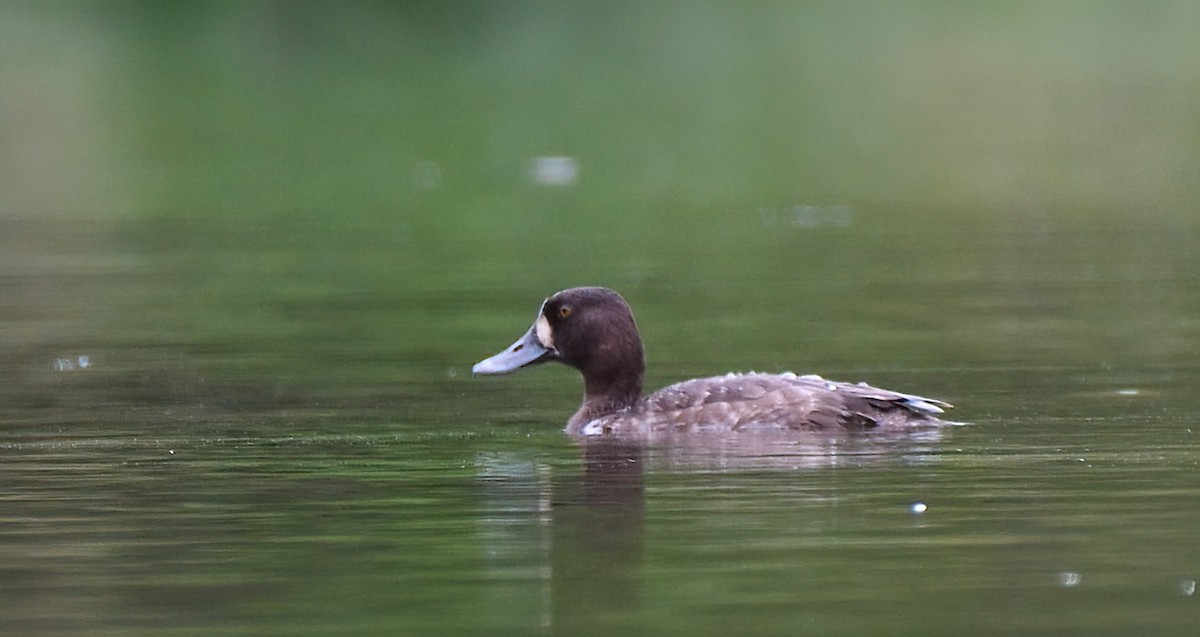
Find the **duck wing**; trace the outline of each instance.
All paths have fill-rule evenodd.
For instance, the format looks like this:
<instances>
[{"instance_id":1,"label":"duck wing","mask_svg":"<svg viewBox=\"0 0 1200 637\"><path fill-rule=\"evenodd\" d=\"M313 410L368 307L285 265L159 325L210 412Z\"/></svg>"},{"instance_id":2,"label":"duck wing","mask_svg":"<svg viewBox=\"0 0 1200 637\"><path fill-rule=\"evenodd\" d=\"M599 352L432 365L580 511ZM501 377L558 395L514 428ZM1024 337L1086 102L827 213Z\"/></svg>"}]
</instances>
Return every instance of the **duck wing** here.
<instances>
[{"instance_id":1,"label":"duck wing","mask_svg":"<svg viewBox=\"0 0 1200 637\"><path fill-rule=\"evenodd\" d=\"M937 425L942 422L936 416L951 405L942 401L881 389L862 383L855 384L830 381L811 375L749 373L691 380L669 386L644 398L625 418L633 418L656 430L683 431L706 430L734 430L866 431L878 428L895 428Z\"/></svg>"}]
</instances>

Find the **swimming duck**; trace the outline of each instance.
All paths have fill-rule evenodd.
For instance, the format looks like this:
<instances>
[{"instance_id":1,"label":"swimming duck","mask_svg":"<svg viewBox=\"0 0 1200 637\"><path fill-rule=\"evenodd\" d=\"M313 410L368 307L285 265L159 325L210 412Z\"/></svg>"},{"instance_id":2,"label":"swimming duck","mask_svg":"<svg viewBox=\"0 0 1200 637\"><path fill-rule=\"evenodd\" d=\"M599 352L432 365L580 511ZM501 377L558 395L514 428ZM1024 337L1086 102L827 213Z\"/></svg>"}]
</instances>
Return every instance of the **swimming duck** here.
<instances>
[{"instance_id":1,"label":"swimming duck","mask_svg":"<svg viewBox=\"0 0 1200 637\"><path fill-rule=\"evenodd\" d=\"M642 397L642 386L645 367L643 345L631 309L619 293L601 287L581 287L561 291L545 299L531 328L507 349L474 365L472 372L477 375L498 375L554 360L579 370L586 386L582 404L566 425L567 434L579 437L605 436L650 439L705 432L838 432L899 431L947 424L936 416L952 406L942 401L880 389L866 385L829 381L814 375L748 373L687 380Z\"/></svg>"}]
</instances>

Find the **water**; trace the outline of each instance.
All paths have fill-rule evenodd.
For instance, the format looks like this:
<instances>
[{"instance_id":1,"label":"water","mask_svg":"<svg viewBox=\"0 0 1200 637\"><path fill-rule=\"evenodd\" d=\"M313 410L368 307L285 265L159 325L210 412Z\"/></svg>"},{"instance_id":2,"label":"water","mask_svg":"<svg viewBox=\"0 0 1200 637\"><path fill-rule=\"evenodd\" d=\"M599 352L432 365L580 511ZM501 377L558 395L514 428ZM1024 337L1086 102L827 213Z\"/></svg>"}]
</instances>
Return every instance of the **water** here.
<instances>
[{"instance_id":1,"label":"water","mask_svg":"<svg viewBox=\"0 0 1200 637\"><path fill-rule=\"evenodd\" d=\"M10 335L4 368L3 622L16 634L149 634L232 633L325 634L331 631L419 634L572 633L581 630L750 634L902 632L1183 634L1196 611L1198 492L1197 366L1136 345L1149 336L1126 324L1125 298L1088 289L1128 282L1036 276L1041 285L1112 307L1087 326L1112 344L1097 355L1074 322L1036 326L1016 340L1006 317L969 318L979 300L969 290L995 281L952 281L947 303L965 308L927 318L942 330L882 329L883 319L808 321L804 330L829 335L804 351L805 332L756 332L810 305L779 295L754 309L700 310L703 302L629 287L650 345L650 386L759 359L772 367L786 356L797 369L945 397L958 405L953 415L971 423L930 436L899 440L718 443L650 449L580 449L560 432L578 397L578 380L566 369L540 368L502 379L471 379L468 367L524 328L540 300L535 289L508 299L472 290L396 289L383 299L331 286L328 300L306 301L283 338L255 321L289 294L269 285L241 324L205 342L190 328L163 328L179 318L160 299L189 297L187 275L159 263L154 249L121 248L117 237L24 249L23 270L6 278L6 288L40 304L5 306ZM882 295L887 313L918 316L930 306L921 280ZM858 366L843 364L854 334L872 334ZM211 248L184 240L171 247L178 260ZM450 318L497 315L504 316L468 330ZM5 237L36 237L47 228L10 225ZM390 340L373 338L397 323L410 333ZM977 330L966 345L954 342L968 319ZM96 327L92 320L112 313L125 325ZM706 293L719 308L727 291L717 285ZM293 341L323 331L331 342ZM994 338L1020 350L1001 355Z\"/></svg>"},{"instance_id":2,"label":"water","mask_svg":"<svg viewBox=\"0 0 1200 637\"><path fill-rule=\"evenodd\" d=\"M1106 8L1060 39L1021 26L1026 18L972 13L879 15L782 9L738 16L711 4L682 20L669 10L623 8L590 23L576 13L460 15L449 9L387 13L299 8L285 20L265 8L201 10L206 20L119 3L80 11L4 9L5 41L43 46L0 70L28 90L4 92L0 234L0 620L5 635L396 634L1189 634L1194 631L1200 570L1199 234L1191 175L1194 109L1174 104L1194 46L1187 2L1138 21ZM580 447L560 432L580 397L574 372L549 365L504 378L470 378L470 367L526 330L543 296L569 285L614 286L631 301L648 347L647 387L733 370L810 372L945 399L963 426L901 439L715 440L657 448ZM979 77L1001 83L1003 100L951 101ZM1073 25L1079 17L1043 9L1035 22ZM382 55L397 62L389 71L360 64ZM1159 100L1125 101L1126 88ZM644 48L619 46L632 31ZM841 42L864 43L849 59Z\"/></svg>"}]
</instances>

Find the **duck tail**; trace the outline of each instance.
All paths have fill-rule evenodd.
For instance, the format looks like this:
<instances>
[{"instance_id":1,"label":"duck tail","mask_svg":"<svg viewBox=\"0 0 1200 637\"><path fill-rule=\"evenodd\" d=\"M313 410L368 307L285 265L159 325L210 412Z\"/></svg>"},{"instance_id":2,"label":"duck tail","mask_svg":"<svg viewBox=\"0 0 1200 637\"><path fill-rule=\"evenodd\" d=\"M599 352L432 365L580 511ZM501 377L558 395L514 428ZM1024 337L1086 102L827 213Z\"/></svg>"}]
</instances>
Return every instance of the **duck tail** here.
<instances>
[{"instance_id":1,"label":"duck tail","mask_svg":"<svg viewBox=\"0 0 1200 637\"><path fill-rule=\"evenodd\" d=\"M927 414L941 414L945 413L945 409L949 409L954 406L946 402L914 395L900 394L902 398L901 404L910 409L919 412Z\"/></svg>"}]
</instances>

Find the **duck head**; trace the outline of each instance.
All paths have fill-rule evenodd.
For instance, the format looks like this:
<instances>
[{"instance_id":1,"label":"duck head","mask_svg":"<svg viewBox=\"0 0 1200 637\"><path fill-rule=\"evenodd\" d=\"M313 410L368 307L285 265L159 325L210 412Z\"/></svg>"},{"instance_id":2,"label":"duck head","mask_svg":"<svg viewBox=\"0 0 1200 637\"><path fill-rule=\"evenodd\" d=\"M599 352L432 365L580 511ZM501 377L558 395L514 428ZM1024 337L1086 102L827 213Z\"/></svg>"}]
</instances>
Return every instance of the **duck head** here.
<instances>
[{"instance_id":1,"label":"duck head","mask_svg":"<svg viewBox=\"0 0 1200 637\"><path fill-rule=\"evenodd\" d=\"M613 402L634 402L640 394L645 365L642 342L629 306L619 294L606 288L582 287L561 291L545 299L532 326L513 344L501 352L474 365L472 372L478 375L508 374L522 368L550 361L557 361L579 370L584 377L587 398L604 398Z\"/></svg>"}]
</instances>

